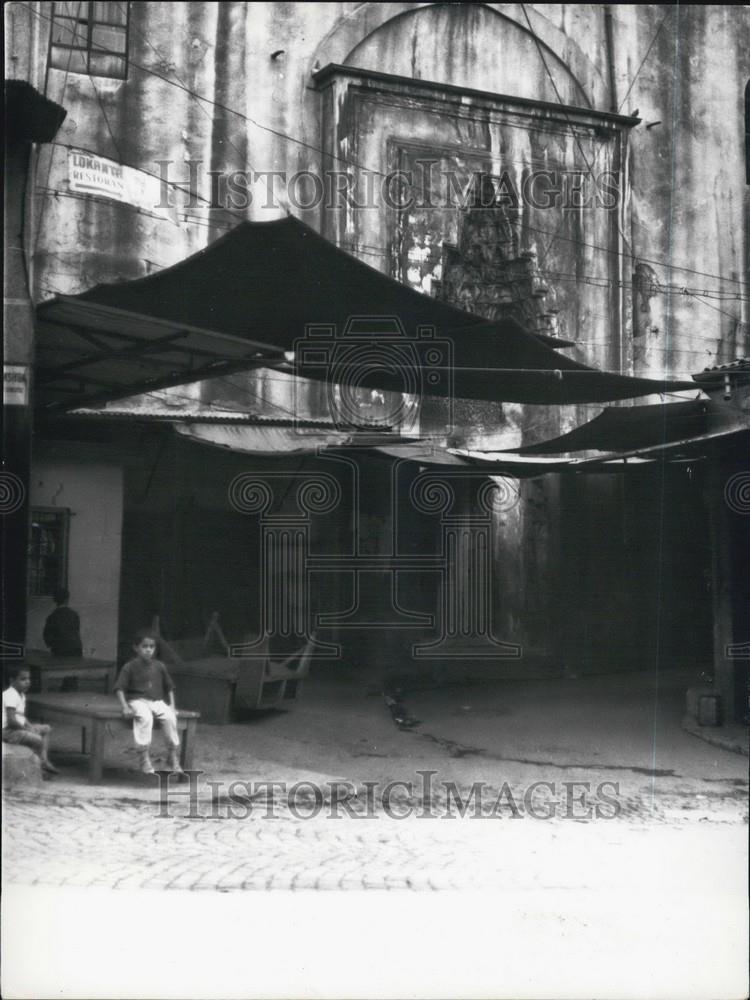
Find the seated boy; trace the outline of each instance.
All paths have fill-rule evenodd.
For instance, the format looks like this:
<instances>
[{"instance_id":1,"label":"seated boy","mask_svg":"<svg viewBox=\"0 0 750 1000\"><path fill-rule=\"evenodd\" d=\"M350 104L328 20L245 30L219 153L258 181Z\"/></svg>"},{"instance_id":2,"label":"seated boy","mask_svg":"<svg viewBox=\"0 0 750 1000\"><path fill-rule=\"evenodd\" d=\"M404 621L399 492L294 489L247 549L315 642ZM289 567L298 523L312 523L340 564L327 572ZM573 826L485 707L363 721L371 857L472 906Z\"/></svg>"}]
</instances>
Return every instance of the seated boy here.
<instances>
[{"instance_id":1,"label":"seated boy","mask_svg":"<svg viewBox=\"0 0 750 1000\"><path fill-rule=\"evenodd\" d=\"M55 591L54 600L57 608L47 617L43 632L44 641L55 657L81 657L83 652L80 631L80 620L78 614L68 606L69 594L67 589L61 588Z\"/></svg>"},{"instance_id":2,"label":"seated boy","mask_svg":"<svg viewBox=\"0 0 750 1000\"><path fill-rule=\"evenodd\" d=\"M29 723L26 717L26 691L30 689L31 679L30 671L26 668L19 666L10 671L10 686L2 693L2 740L7 743L26 746L32 749L40 758L42 770L48 774L59 773L57 768L52 765L48 756L48 746L51 729L50 725Z\"/></svg>"},{"instance_id":3,"label":"seated boy","mask_svg":"<svg viewBox=\"0 0 750 1000\"><path fill-rule=\"evenodd\" d=\"M173 682L164 664L156 659L157 637L152 633L144 629L136 635L133 649L137 656L123 666L114 688L125 718L133 718L133 732L135 744L139 754L141 771L145 774L154 774L155 770L150 758L150 751L154 717L160 720L169 752L169 766L175 773L183 773L178 759L180 746L177 724Z\"/></svg>"}]
</instances>

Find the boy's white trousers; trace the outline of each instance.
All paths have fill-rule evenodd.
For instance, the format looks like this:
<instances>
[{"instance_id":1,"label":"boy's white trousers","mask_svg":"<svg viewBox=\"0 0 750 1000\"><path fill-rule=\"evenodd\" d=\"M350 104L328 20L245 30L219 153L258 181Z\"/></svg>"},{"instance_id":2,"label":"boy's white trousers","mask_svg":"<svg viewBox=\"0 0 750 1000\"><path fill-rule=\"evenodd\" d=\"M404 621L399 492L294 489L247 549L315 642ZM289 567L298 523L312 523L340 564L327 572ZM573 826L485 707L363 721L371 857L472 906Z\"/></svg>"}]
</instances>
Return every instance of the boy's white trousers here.
<instances>
[{"instance_id":1,"label":"boy's white trousers","mask_svg":"<svg viewBox=\"0 0 750 1000\"><path fill-rule=\"evenodd\" d=\"M135 714L133 722L133 732L135 744L140 747L147 747L151 744L154 717L159 720L163 729L166 742L173 747L179 747L179 737L175 712L162 700L155 701L143 699L135 699L127 702Z\"/></svg>"}]
</instances>

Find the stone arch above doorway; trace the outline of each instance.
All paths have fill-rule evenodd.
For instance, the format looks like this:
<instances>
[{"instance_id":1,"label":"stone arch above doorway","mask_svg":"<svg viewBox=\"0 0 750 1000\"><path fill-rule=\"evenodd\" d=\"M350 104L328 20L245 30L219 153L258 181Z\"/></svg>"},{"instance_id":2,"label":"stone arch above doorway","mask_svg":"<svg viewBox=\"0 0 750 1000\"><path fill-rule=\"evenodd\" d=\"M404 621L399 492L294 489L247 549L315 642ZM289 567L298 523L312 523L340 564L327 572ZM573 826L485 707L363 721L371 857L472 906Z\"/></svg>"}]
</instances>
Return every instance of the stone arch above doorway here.
<instances>
[{"instance_id":1,"label":"stone arch above doorway","mask_svg":"<svg viewBox=\"0 0 750 1000\"><path fill-rule=\"evenodd\" d=\"M575 42L538 11L528 6L526 11L560 95L559 99L552 84L519 4L366 3L341 18L317 48L311 61L311 73L333 63L508 95L568 103L576 106L606 108L608 100L607 84L601 73Z\"/></svg>"}]
</instances>

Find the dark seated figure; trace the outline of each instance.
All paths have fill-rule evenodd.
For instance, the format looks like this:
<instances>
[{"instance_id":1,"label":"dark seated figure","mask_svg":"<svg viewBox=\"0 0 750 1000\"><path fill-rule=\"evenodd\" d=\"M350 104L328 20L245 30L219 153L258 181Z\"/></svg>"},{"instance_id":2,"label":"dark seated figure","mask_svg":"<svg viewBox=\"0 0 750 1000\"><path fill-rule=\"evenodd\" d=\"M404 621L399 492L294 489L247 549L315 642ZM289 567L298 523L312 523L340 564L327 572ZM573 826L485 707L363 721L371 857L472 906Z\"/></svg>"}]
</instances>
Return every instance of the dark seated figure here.
<instances>
[{"instance_id":1,"label":"dark seated figure","mask_svg":"<svg viewBox=\"0 0 750 1000\"><path fill-rule=\"evenodd\" d=\"M78 614L68 606L69 594L67 590L61 589L55 593L54 598L57 607L46 619L43 634L44 641L55 657L82 657L83 652L80 634L80 620Z\"/></svg>"}]
</instances>

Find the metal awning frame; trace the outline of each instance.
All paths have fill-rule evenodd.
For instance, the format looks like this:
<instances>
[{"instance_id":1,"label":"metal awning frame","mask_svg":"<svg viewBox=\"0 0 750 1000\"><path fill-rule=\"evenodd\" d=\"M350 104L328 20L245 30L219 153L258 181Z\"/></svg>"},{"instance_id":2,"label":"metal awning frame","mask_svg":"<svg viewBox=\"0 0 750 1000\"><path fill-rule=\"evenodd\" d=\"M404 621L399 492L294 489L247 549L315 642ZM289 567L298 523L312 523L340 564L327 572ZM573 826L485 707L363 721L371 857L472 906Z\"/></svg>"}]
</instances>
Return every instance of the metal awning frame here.
<instances>
[{"instance_id":1,"label":"metal awning frame","mask_svg":"<svg viewBox=\"0 0 750 1000\"><path fill-rule=\"evenodd\" d=\"M57 296L55 305L62 305L62 314L54 324L43 320L37 325L40 332L58 333L62 329L97 349L98 353L89 353L53 367L37 366L36 379L40 386L73 395L77 407L95 405L133 395L133 383L108 380L101 375L81 370L108 361L147 357L151 365L166 366L170 371L140 381L138 392L142 393L277 364L284 360L283 354L271 345L257 343L229 334L183 324L177 327L172 323L150 316L129 313L113 307L86 303L69 296ZM40 409L49 414L67 410L70 404L64 400L55 400ZM125 320L142 335L112 327ZM223 360L206 343L218 345L227 353ZM69 311L70 319L66 321L65 313Z\"/></svg>"}]
</instances>

